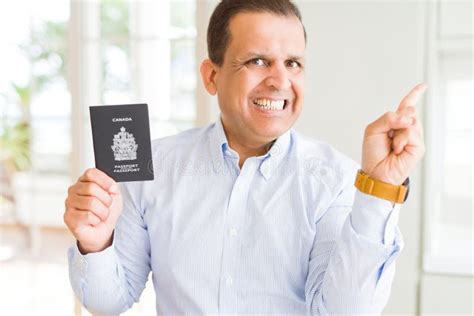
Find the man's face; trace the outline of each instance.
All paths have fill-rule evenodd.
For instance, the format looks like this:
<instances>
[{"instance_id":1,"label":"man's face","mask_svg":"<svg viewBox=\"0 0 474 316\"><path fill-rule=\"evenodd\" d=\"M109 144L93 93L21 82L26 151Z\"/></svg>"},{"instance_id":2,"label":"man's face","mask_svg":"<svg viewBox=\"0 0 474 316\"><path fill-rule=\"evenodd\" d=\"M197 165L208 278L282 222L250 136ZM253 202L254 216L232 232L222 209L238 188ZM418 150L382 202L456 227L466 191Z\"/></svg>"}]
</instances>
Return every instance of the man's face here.
<instances>
[{"instance_id":1,"label":"man's face","mask_svg":"<svg viewBox=\"0 0 474 316\"><path fill-rule=\"evenodd\" d=\"M215 76L215 80L219 104L221 111L223 124L227 134L235 141L257 146L268 143L277 138L288 130L294 123L298 117L303 104L304 84L304 60L305 42L302 24L297 18L292 16L288 17L275 15L267 13L239 13L230 22L231 41L226 49L223 66L219 67Z\"/></svg>"}]
</instances>

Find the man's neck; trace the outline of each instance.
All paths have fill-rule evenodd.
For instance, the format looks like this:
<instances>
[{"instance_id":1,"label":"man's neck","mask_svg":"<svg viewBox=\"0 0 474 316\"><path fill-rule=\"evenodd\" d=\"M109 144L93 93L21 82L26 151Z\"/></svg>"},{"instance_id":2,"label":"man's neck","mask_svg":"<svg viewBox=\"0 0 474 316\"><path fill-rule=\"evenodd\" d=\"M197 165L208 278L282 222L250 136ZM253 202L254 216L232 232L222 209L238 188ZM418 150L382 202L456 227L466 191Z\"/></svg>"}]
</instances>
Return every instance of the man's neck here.
<instances>
[{"instance_id":1,"label":"man's neck","mask_svg":"<svg viewBox=\"0 0 474 316\"><path fill-rule=\"evenodd\" d=\"M247 158L252 157L260 156L266 154L270 149L276 140L264 141L252 140L241 135L237 135L232 133L231 129L227 129L222 119L221 121L224 131L230 148L238 153L239 157L239 168L243 168L242 167L244 163Z\"/></svg>"},{"instance_id":2,"label":"man's neck","mask_svg":"<svg viewBox=\"0 0 474 316\"><path fill-rule=\"evenodd\" d=\"M238 142L228 140L229 144L230 149L231 148L238 153L239 157L239 168L243 168L242 167L246 159L250 157L259 156L266 154L271 147L271 145L275 142L273 141L269 143L258 146L247 146Z\"/></svg>"}]
</instances>

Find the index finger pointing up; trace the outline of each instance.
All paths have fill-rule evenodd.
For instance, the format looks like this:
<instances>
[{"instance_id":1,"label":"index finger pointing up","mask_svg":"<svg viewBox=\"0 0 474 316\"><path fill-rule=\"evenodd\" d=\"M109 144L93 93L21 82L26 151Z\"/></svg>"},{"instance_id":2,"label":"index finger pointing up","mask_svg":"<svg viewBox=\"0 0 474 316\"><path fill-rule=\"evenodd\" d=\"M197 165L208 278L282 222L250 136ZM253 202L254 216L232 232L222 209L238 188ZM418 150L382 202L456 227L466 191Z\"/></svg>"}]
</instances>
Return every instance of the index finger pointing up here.
<instances>
[{"instance_id":1,"label":"index finger pointing up","mask_svg":"<svg viewBox=\"0 0 474 316\"><path fill-rule=\"evenodd\" d=\"M411 106L415 106L418 101L419 100L426 89L427 88L426 84L422 83L414 87L402 100L397 110L401 110L407 107Z\"/></svg>"}]
</instances>

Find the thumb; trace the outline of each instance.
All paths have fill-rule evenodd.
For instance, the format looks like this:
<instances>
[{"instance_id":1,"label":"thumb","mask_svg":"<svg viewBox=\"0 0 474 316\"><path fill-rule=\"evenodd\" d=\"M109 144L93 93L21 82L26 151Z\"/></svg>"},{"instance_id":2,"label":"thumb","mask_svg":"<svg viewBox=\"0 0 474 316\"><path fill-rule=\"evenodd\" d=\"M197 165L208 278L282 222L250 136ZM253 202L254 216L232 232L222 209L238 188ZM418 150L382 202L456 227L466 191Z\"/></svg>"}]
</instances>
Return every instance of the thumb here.
<instances>
[{"instance_id":1,"label":"thumb","mask_svg":"<svg viewBox=\"0 0 474 316\"><path fill-rule=\"evenodd\" d=\"M114 194L120 194L120 190L118 185L117 183L113 183L109 188L109 193Z\"/></svg>"}]
</instances>

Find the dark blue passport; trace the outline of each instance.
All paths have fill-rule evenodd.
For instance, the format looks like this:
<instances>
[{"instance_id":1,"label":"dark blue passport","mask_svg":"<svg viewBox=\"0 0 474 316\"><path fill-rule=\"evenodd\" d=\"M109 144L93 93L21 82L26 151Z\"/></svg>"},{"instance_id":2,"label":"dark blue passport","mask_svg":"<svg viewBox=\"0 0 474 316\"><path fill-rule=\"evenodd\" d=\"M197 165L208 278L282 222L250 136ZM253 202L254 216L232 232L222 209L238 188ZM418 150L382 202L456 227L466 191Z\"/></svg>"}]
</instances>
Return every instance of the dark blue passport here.
<instances>
[{"instance_id":1,"label":"dark blue passport","mask_svg":"<svg viewBox=\"0 0 474 316\"><path fill-rule=\"evenodd\" d=\"M90 106L90 112L93 140L94 153L96 168L104 172L118 182L154 180L151 147L148 108L147 104L126 104L124 105L114 105Z\"/></svg>"}]
</instances>

